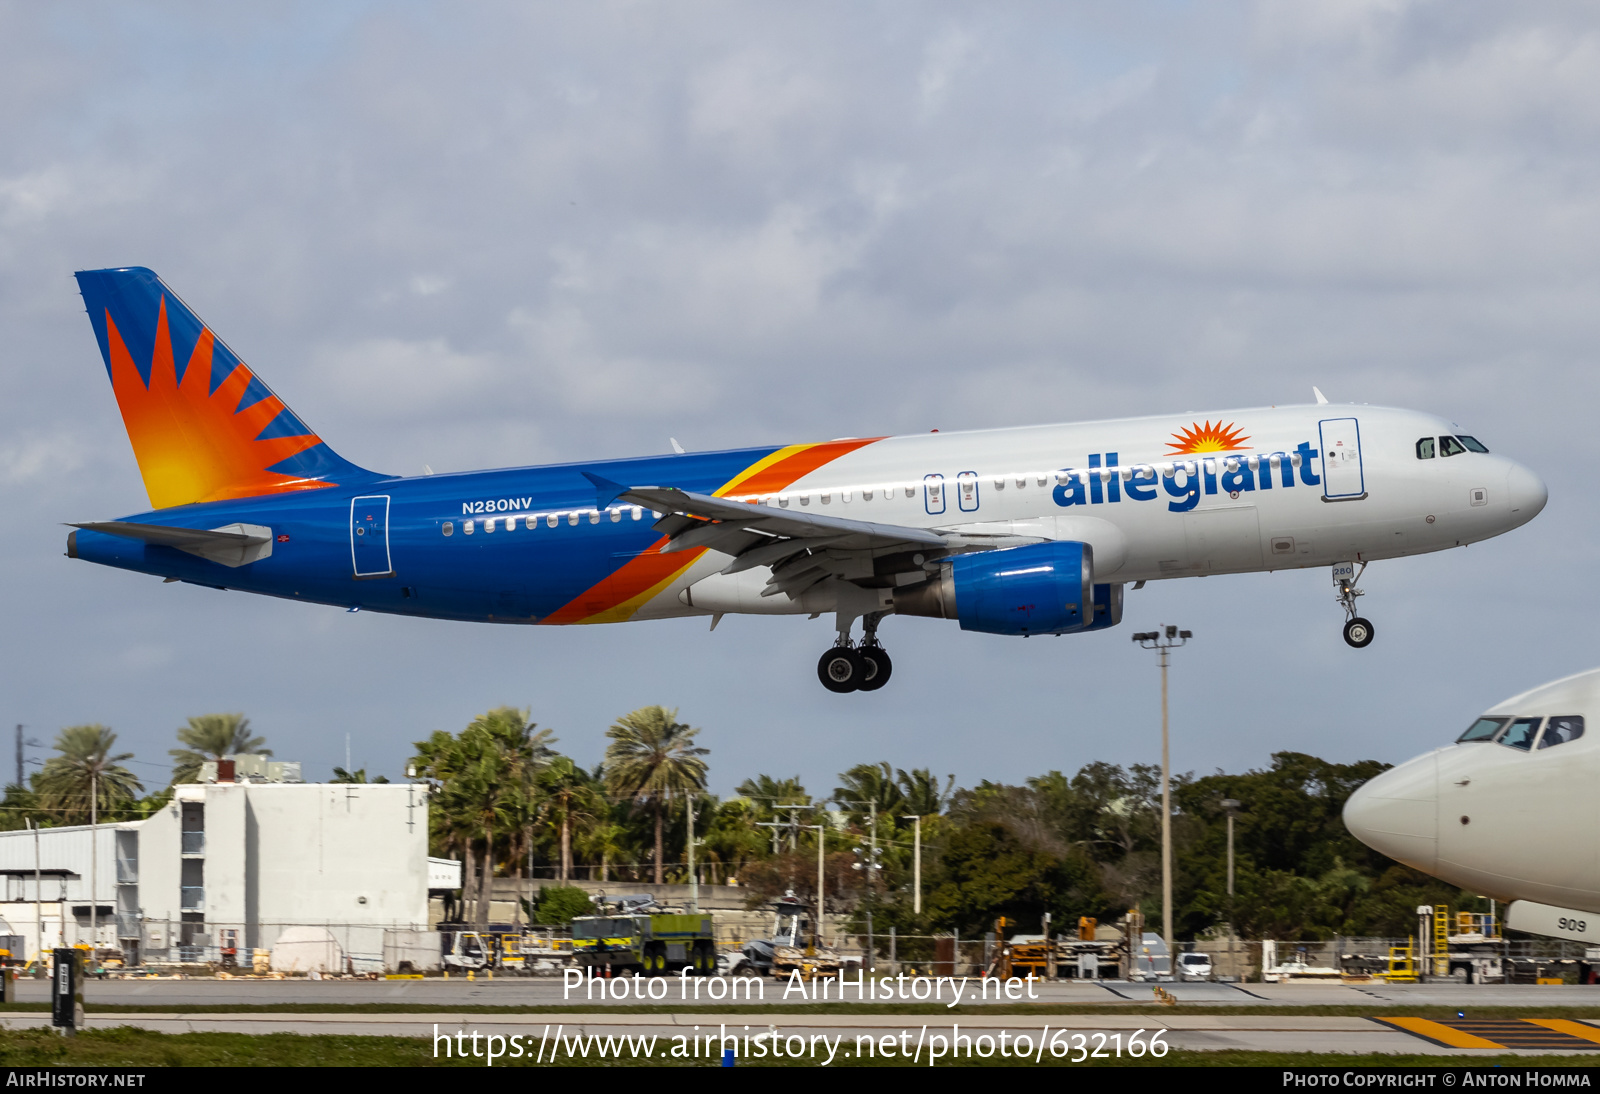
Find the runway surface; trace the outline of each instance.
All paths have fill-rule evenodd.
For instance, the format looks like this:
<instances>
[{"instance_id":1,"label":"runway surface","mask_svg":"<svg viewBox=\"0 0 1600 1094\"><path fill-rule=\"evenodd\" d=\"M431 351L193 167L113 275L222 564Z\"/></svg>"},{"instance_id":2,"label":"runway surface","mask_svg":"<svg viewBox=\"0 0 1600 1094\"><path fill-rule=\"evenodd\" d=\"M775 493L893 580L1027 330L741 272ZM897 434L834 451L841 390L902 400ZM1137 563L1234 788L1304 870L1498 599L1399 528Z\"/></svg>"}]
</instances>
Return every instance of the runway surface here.
<instances>
[{"instance_id":1,"label":"runway surface","mask_svg":"<svg viewBox=\"0 0 1600 1094\"><path fill-rule=\"evenodd\" d=\"M1376 1018L1293 1015L1041 1015L1036 1019L1014 1015L918 1016L883 1014L726 1015L591 1013L509 1016L451 1014L186 1014L178 1012L87 1016L84 1029L130 1026L168 1034L200 1032L326 1034L433 1038L438 1051L473 1044L472 1037L522 1038L531 1056L537 1046L584 1046L590 1037L631 1038L629 1055L637 1051L638 1038L656 1038L655 1053L666 1052L674 1039L775 1036L814 1048L822 1037L835 1044L835 1052L867 1051L899 1057L918 1044L952 1046L965 1037L983 1054L985 1036L992 1051L1025 1038L1030 1050L1071 1057L1128 1055L1134 1033L1147 1045L1155 1033L1175 1053L1227 1049L1310 1053L1399 1053L1460 1057L1513 1054L1573 1054L1581 1058L1600 1052L1600 1026L1558 1019L1447 1023L1406 1017ZM47 1026L48 1014L33 1012L0 1015L0 1025L9 1030Z\"/></svg>"},{"instance_id":2,"label":"runway surface","mask_svg":"<svg viewBox=\"0 0 1600 1094\"><path fill-rule=\"evenodd\" d=\"M852 1014L783 1011L802 1000L797 992L784 999L783 983L768 980L755 1000L770 1008L761 1014L679 1014L681 982L667 977L670 997L649 1013L624 1013L621 1000L585 999L582 986L566 992L561 980L516 978L401 981L208 979L93 981L85 983L86 1029L129 1026L167 1033L205 1032L333 1034L435 1038L436 1048L468 1045L472 1036L523 1039L528 1055L585 1045L589 1037L657 1038L656 1049L710 1035L783 1037L782 1043L822 1052L831 1041L835 1052L922 1053L974 1037L978 1053L1024 1042L1036 1053L1125 1055L1137 1030L1142 1048L1156 1031L1176 1053L1228 1049L1315 1053L1404 1053L1458 1057L1559 1053L1600 1060L1600 1023L1544 1018L1427 1020L1413 1016L1420 1007L1479 1008L1491 1006L1558 1008L1600 1004L1600 987L1501 985L1345 983L1246 984L1188 983L1160 985L1186 1008L1180 1013L897 1015L886 1001L882 1013ZM1112 981L1082 983L1033 984L1031 1003L1128 1007L1155 1002L1154 985ZM339 1007L366 1003L428 1007L428 1013L394 1014L256 1012L223 1014L184 1012L188 1006L226 1005ZM578 1006L583 1012L551 1014L466 1014L459 1007ZM48 1024L44 1012L0 1013L0 1027L19 1030ZM1374 1017L1306 1015L1293 1008L1330 1005L1361 1006ZM48 982L24 979L16 984L21 1002L47 1001ZM1203 1012L1225 1006L1284 1008L1283 1012L1242 1015ZM96 1007L159 1006L159 1012L97 1015ZM997 1003L992 991L985 999L970 980L963 1004Z\"/></svg>"}]
</instances>

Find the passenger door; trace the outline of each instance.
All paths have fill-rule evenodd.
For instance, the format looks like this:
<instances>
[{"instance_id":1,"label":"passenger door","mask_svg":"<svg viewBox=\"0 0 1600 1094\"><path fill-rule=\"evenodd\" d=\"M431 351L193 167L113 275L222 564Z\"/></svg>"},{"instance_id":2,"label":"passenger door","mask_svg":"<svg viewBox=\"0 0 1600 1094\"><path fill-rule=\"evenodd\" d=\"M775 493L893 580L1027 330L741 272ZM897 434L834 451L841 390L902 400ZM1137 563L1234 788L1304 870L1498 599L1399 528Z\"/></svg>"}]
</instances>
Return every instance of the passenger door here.
<instances>
[{"instance_id":1,"label":"passenger door","mask_svg":"<svg viewBox=\"0 0 1600 1094\"><path fill-rule=\"evenodd\" d=\"M355 578L371 578L388 576L393 573L388 537L389 495L355 497L351 502L350 529L353 570Z\"/></svg>"},{"instance_id":2,"label":"passenger door","mask_svg":"<svg viewBox=\"0 0 1600 1094\"><path fill-rule=\"evenodd\" d=\"M1324 496L1331 500L1357 500L1366 496L1360 448L1359 424L1356 418L1322 420L1319 426L1322 450Z\"/></svg>"}]
</instances>

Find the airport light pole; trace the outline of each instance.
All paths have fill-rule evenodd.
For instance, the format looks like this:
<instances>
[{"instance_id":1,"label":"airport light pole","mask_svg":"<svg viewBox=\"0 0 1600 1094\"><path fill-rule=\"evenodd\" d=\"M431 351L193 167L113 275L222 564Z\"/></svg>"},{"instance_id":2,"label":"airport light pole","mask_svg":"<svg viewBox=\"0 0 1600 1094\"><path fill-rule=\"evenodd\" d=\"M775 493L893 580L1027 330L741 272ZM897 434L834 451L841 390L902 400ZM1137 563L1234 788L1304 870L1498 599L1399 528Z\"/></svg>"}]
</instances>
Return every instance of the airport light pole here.
<instances>
[{"instance_id":1,"label":"airport light pole","mask_svg":"<svg viewBox=\"0 0 1600 1094\"><path fill-rule=\"evenodd\" d=\"M818 848L816 914L813 932L813 947L820 950L824 944L822 927L825 908L825 837L827 826L827 819L825 814L821 824L805 827L817 831Z\"/></svg>"},{"instance_id":2,"label":"airport light pole","mask_svg":"<svg viewBox=\"0 0 1600 1094\"><path fill-rule=\"evenodd\" d=\"M1164 625L1156 631L1132 634L1132 640L1144 648L1158 650L1161 678L1162 744L1161 786L1162 806L1162 890L1163 936L1168 953L1169 967L1173 967L1172 888L1172 861L1170 783L1168 675L1171 649L1184 646L1193 633L1171 625Z\"/></svg>"},{"instance_id":3,"label":"airport light pole","mask_svg":"<svg viewBox=\"0 0 1600 1094\"><path fill-rule=\"evenodd\" d=\"M922 911L921 868L921 845L920 830L922 817L918 815L903 815L901 819L910 819L914 821L914 856L913 889L914 914L920 915Z\"/></svg>"},{"instance_id":4,"label":"airport light pole","mask_svg":"<svg viewBox=\"0 0 1600 1094\"><path fill-rule=\"evenodd\" d=\"M91 770L91 793L90 797L91 819L91 856L89 896L90 910L90 936L91 940L90 967L94 966L98 944L97 901L97 836L98 832L97 813L97 770Z\"/></svg>"},{"instance_id":5,"label":"airport light pole","mask_svg":"<svg viewBox=\"0 0 1600 1094\"><path fill-rule=\"evenodd\" d=\"M1226 814L1227 822L1227 893L1230 899L1230 919L1231 917L1231 901L1235 893L1234 846L1234 820L1242 805L1237 799L1227 798L1220 803Z\"/></svg>"},{"instance_id":6,"label":"airport light pole","mask_svg":"<svg viewBox=\"0 0 1600 1094\"><path fill-rule=\"evenodd\" d=\"M695 829L696 815L695 796L692 791L688 796L687 806L688 838L687 855L690 891L691 913L696 914L700 913L698 879L695 858L695 846L696 842Z\"/></svg>"}]
</instances>

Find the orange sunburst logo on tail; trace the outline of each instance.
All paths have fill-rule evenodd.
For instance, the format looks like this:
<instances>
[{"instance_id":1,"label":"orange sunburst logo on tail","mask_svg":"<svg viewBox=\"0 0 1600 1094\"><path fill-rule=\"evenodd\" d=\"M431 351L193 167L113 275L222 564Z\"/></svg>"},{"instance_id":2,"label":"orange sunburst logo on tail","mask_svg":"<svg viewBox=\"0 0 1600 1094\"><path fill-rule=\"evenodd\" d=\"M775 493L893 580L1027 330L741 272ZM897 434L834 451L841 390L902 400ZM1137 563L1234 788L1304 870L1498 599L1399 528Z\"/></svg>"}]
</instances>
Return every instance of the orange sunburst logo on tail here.
<instances>
[{"instance_id":1,"label":"orange sunburst logo on tail","mask_svg":"<svg viewBox=\"0 0 1600 1094\"><path fill-rule=\"evenodd\" d=\"M1195 425L1172 434L1176 442L1169 442L1167 447L1172 451L1168 454L1192 454L1234 451L1251 447L1242 443L1250 439L1231 423L1224 424L1219 421L1214 425L1208 421L1203 425Z\"/></svg>"},{"instance_id":2,"label":"orange sunburst logo on tail","mask_svg":"<svg viewBox=\"0 0 1600 1094\"><path fill-rule=\"evenodd\" d=\"M269 392L249 405L241 405L248 396L264 390L248 367L240 363L212 390L214 335L209 328L202 329L179 382L168 323L166 297L161 298L148 383L143 377L107 309L106 316L107 349L113 388L152 504L156 508L327 487L332 483L267 470L275 465L321 443L320 438L308 431L291 436L262 436L286 409L281 400Z\"/></svg>"}]
</instances>

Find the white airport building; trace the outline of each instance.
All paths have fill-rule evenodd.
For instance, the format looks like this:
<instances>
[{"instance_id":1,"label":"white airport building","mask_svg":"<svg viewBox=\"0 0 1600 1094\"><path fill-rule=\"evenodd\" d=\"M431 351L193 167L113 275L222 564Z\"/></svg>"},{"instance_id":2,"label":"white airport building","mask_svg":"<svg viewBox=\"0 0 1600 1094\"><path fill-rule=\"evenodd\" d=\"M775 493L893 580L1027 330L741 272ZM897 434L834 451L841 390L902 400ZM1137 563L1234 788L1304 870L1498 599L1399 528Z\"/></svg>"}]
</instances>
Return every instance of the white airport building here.
<instances>
[{"instance_id":1,"label":"white airport building","mask_svg":"<svg viewBox=\"0 0 1600 1094\"><path fill-rule=\"evenodd\" d=\"M429 890L460 888L460 863L428 857L428 793L426 785L269 782L263 780L179 785L168 805L144 821L0 832L0 872L6 887L0 910L0 934L31 959L42 949L86 943L123 953L125 965L215 963L251 967L254 951L279 949L277 965L293 965L291 941L323 971L379 971L409 960L418 970L439 965L438 935L428 925Z\"/></svg>"}]
</instances>

